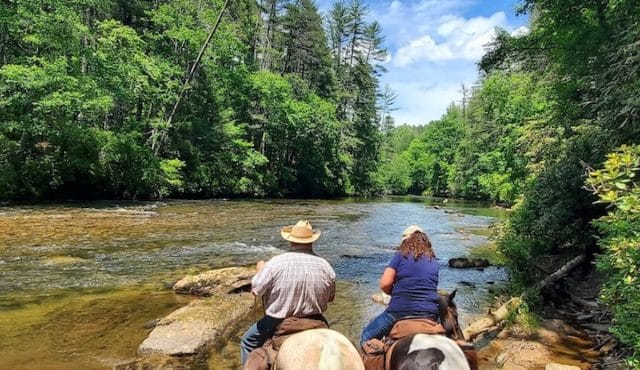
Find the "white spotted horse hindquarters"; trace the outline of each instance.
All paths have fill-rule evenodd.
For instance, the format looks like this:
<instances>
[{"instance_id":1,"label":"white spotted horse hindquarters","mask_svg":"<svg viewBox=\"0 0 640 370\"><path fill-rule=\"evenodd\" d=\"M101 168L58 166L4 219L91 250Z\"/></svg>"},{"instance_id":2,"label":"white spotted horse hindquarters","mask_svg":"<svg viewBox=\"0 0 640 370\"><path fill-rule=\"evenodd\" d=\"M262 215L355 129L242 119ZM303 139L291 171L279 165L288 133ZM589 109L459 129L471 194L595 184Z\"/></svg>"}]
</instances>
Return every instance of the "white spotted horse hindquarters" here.
<instances>
[{"instance_id":1,"label":"white spotted horse hindquarters","mask_svg":"<svg viewBox=\"0 0 640 370\"><path fill-rule=\"evenodd\" d=\"M444 370L470 370L470 367L464 354L460 347L453 340L441 335L417 334L398 340L394 346L388 364L388 369L399 370L429 370L433 369Z\"/></svg>"}]
</instances>

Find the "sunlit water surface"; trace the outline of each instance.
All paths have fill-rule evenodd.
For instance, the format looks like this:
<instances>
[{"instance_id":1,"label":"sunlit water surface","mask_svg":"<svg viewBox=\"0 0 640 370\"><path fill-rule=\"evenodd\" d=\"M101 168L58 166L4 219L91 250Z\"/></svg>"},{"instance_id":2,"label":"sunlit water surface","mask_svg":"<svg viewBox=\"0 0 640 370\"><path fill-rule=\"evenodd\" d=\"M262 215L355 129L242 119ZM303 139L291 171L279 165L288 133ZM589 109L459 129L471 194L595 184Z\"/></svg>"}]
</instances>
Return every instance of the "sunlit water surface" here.
<instances>
[{"instance_id":1,"label":"sunlit water surface","mask_svg":"<svg viewBox=\"0 0 640 370\"><path fill-rule=\"evenodd\" d=\"M457 298L463 326L484 309L490 287L506 278L504 271L497 268L457 270L448 268L447 259L466 255L470 248L486 242L486 238L467 231L485 228L503 215L502 211L473 204L450 202L445 205L437 200L415 197L392 197L374 200L300 200L128 202L0 207L0 369L106 369L118 362L134 357L138 345L148 333L144 323L162 316L187 303L188 298L174 295L166 286L186 274L218 267L250 264L282 252L286 247L278 229L299 219L309 219L314 227L322 230L322 236L315 245L315 251L333 265L339 280L337 298L326 314L333 327L356 341L364 324L384 308L371 302L370 296L377 291L377 279L390 259L404 227L413 223L421 225L430 237L441 265L440 289L460 289ZM238 361L237 335L226 347L211 354L210 368L236 368Z\"/></svg>"}]
</instances>

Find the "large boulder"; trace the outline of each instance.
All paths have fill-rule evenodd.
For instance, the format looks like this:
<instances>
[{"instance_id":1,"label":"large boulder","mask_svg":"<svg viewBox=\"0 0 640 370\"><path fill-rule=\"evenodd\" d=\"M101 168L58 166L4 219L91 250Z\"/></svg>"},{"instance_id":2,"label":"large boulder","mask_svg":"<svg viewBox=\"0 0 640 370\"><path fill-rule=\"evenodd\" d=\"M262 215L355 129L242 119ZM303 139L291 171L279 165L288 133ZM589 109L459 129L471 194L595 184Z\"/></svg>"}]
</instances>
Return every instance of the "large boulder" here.
<instances>
[{"instance_id":1,"label":"large boulder","mask_svg":"<svg viewBox=\"0 0 640 370\"><path fill-rule=\"evenodd\" d=\"M176 293L203 296L211 296L215 294L230 294L250 290L251 280L255 273L255 269L246 267L230 267L220 269L212 270L196 275L184 277L173 285L173 289Z\"/></svg>"},{"instance_id":2,"label":"large boulder","mask_svg":"<svg viewBox=\"0 0 640 370\"><path fill-rule=\"evenodd\" d=\"M238 330L240 325L253 314L255 300L252 294L248 293L255 270L247 267L231 267L208 271L198 275L185 277L173 285L174 292L185 294L190 294L206 298L199 298L161 319L150 321L149 327L154 328L138 348L138 357L115 365L115 370L164 369L188 369L197 368L204 363L211 349L220 347Z\"/></svg>"},{"instance_id":3,"label":"large boulder","mask_svg":"<svg viewBox=\"0 0 640 370\"><path fill-rule=\"evenodd\" d=\"M159 321L149 335L138 348L138 354L143 356L153 354L162 354L174 356L185 356L199 354L211 348L221 346L237 330L242 321L249 317L253 310L254 296L248 293L241 293L232 295L216 294L208 298L192 302L188 305L177 310Z\"/></svg>"},{"instance_id":4,"label":"large boulder","mask_svg":"<svg viewBox=\"0 0 640 370\"><path fill-rule=\"evenodd\" d=\"M487 259L479 258L469 258L461 257L459 258L453 258L448 261L449 266L453 268L480 268L487 267L491 265Z\"/></svg>"}]
</instances>

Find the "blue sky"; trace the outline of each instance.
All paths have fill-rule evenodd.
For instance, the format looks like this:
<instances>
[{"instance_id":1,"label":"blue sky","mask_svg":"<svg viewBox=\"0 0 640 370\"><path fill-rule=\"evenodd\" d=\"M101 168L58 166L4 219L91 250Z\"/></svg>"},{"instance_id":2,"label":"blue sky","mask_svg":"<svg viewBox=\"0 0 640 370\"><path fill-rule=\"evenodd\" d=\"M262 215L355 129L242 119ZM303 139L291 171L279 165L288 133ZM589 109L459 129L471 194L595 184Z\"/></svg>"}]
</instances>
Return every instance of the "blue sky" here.
<instances>
[{"instance_id":1,"label":"blue sky","mask_svg":"<svg viewBox=\"0 0 640 370\"><path fill-rule=\"evenodd\" d=\"M520 0L365 0L371 11L370 20L376 20L381 23L386 39L386 47L391 55L385 65L389 71L382 77L382 84L389 84L399 97L393 114L396 124L406 123L413 125L425 124L441 117L450 103L461 99L460 89L462 83L471 87L478 78L476 63L484 52L484 45L491 41L496 26L501 27L511 32L525 32L528 20L526 16L516 16L515 9ZM321 11L329 10L333 0L317 0L317 5Z\"/></svg>"}]
</instances>

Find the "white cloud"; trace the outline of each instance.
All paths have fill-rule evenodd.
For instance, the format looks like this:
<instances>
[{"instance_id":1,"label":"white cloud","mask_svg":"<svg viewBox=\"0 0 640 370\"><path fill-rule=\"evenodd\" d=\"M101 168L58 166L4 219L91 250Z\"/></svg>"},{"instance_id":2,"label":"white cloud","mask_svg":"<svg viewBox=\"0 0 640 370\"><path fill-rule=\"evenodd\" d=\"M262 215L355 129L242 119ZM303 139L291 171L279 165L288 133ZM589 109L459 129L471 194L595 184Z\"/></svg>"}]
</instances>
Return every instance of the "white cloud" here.
<instances>
[{"instance_id":1,"label":"white cloud","mask_svg":"<svg viewBox=\"0 0 640 370\"><path fill-rule=\"evenodd\" d=\"M486 0L364 0L371 10L369 21L377 20L381 24L386 40L385 46L390 51L389 56L383 63L388 70L381 78L381 87L388 83L398 95L396 110L392 114L397 124L424 124L440 118L450 103L461 99L460 88L462 83L470 87L478 78L476 63L484 53L484 46L492 40L495 26L499 26L516 35L527 31L526 27L517 28L526 23L526 19L516 20L512 14L513 7L519 0L490 1ZM334 0L316 0L322 10L327 11Z\"/></svg>"},{"instance_id":2,"label":"white cloud","mask_svg":"<svg viewBox=\"0 0 640 370\"><path fill-rule=\"evenodd\" d=\"M453 59L454 55L448 45L441 44L439 45L428 35L427 35L420 38L413 40L406 46L399 49L394 59L394 64L398 66L406 66L417 61L426 60L433 61Z\"/></svg>"},{"instance_id":3,"label":"white cloud","mask_svg":"<svg viewBox=\"0 0 640 370\"><path fill-rule=\"evenodd\" d=\"M530 33L530 29L526 26L522 26L511 32L511 36L516 37L524 36Z\"/></svg>"},{"instance_id":4,"label":"white cloud","mask_svg":"<svg viewBox=\"0 0 640 370\"><path fill-rule=\"evenodd\" d=\"M451 103L460 101L461 97L460 89L463 82L469 88L477 77L477 71L474 64L462 61L447 62L448 66L428 64L417 65L413 68L396 68L393 72L394 78L388 82L391 87L398 95L397 110L392 113L396 124L410 124L414 125L425 124L433 120L439 119Z\"/></svg>"},{"instance_id":5,"label":"white cloud","mask_svg":"<svg viewBox=\"0 0 640 370\"><path fill-rule=\"evenodd\" d=\"M438 61L462 59L467 60L478 60L485 52L485 46L491 42L495 35L495 26L506 27L506 16L504 12L498 12L488 17L477 17L466 19L456 16L444 16L440 18L436 31L437 36L425 35L414 39L398 49L394 58L394 65L402 67L423 61ZM435 42L440 38L442 42Z\"/></svg>"},{"instance_id":6,"label":"white cloud","mask_svg":"<svg viewBox=\"0 0 640 370\"><path fill-rule=\"evenodd\" d=\"M392 88L404 96L408 97L408 99L403 99L401 109L392 113L396 124L426 124L431 121L439 119L447 108L451 103L459 100L461 96L459 92L461 85L453 83L431 86L423 86L419 83L409 83L407 84L393 84Z\"/></svg>"},{"instance_id":7,"label":"white cloud","mask_svg":"<svg viewBox=\"0 0 640 370\"><path fill-rule=\"evenodd\" d=\"M389 11L391 12L395 12L402 8L402 4L400 1L396 0L393 0L389 6Z\"/></svg>"}]
</instances>

